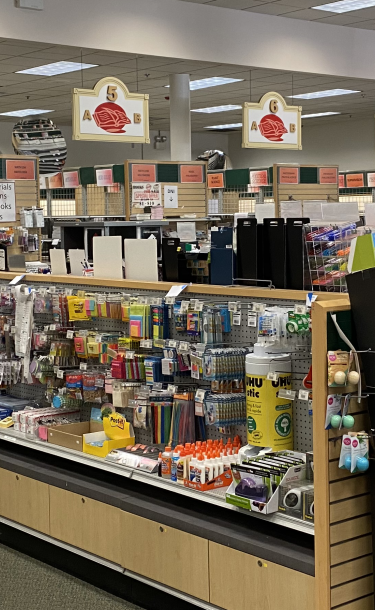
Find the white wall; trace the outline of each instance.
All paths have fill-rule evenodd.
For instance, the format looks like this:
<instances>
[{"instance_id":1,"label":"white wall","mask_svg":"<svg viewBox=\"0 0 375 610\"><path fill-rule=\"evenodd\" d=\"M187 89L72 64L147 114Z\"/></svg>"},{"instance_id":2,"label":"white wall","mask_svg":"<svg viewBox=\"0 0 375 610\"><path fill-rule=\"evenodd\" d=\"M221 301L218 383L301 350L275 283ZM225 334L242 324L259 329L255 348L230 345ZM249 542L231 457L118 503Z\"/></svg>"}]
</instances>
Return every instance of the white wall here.
<instances>
[{"instance_id":1,"label":"white wall","mask_svg":"<svg viewBox=\"0 0 375 610\"><path fill-rule=\"evenodd\" d=\"M375 31L339 26L202 5L194 2L178 2L174 0L105 0L45 0L43 12L15 8L13 0L1 0L0 37L109 50L192 60L208 61L256 67L370 79L375 78L375 62L370 60L375 54Z\"/></svg>"},{"instance_id":2,"label":"white wall","mask_svg":"<svg viewBox=\"0 0 375 610\"><path fill-rule=\"evenodd\" d=\"M127 159L142 159L142 146L138 144L131 144L73 141L71 138L72 130L70 126L62 126L61 129L67 141L68 157L66 167L76 167L112 164L121 164ZM228 135L224 134L207 132L203 133L193 132L192 137L192 160L208 149L217 148L228 152ZM166 135L168 139L165 145L165 150L154 150L154 137L158 132L150 131L151 144L143 145L143 159L170 160L170 140L168 132L161 132L161 135ZM11 139L13 122L0 121L0 153L5 154L14 154Z\"/></svg>"},{"instance_id":3,"label":"white wall","mask_svg":"<svg viewBox=\"0 0 375 610\"><path fill-rule=\"evenodd\" d=\"M193 132L192 137L192 160L206 149L218 148L228 152L234 168L268 166L277 162L286 163L291 162L309 164L330 163L339 165L342 171L350 169L375 169L375 122L373 117L359 119L338 119L324 120L320 123L309 124L308 120L303 121L302 139L303 151L292 151L241 149L241 133L227 134ZM124 162L128 158L141 158L141 145L127 144L71 141L71 126L61 126L67 141L68 151L67 167L100 165ZM0 151L4 154L13 154L11 139L13 123L0 121ZM155 132L151 132L151 145L144 145L144 159L169 160L169 132L161 132L168 137L166 150L154 150L153 143Z\"/></svg>"},{"instance_id":4,"label":"white wall","mask_svg":"<svg viewBox=\"0 0 375 610\"><path fill-rule=\"evenodd\" d=\"M305 164L338 164L341 170L375 169L375 122L373 117L359 119L338 119L324 120L320 123L310 124L308 120L303 121L302 138L302 150L300 151L247 149L241 148L241 134L237 133L229 135L229 154L234 168L270 166L274 163L286 163L290 162Z\"/></svg>"}]
</instances>

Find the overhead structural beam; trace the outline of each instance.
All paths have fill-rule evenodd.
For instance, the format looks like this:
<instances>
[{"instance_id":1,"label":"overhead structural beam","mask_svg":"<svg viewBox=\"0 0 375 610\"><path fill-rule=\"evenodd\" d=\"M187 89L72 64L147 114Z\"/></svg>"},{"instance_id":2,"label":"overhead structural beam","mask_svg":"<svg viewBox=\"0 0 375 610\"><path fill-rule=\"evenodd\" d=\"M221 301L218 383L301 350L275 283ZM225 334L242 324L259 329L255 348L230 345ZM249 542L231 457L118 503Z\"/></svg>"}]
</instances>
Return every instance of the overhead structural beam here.
<instances>
[{"instance_id":1,"label":"overhead structural beam","mask_svg":"<svg viewBox=\"0 0 375 610\"><path fill-rule=\"evenodd\" d=\"M0 25L0 37L42 42L84 48L106 50L156 56L163 58L176 58L232 64L236 65L347 77L375 79L375 63L367 60L375 55L375 31L331 25L273 16L172 0L106 0L104 15L102 2L98 0L48 0L43 11L19 11L12 2L2 2ZM161 60L160 71L165 61ZM181 71L188 70L185 66Z\"/></svg>"}]
</instances>

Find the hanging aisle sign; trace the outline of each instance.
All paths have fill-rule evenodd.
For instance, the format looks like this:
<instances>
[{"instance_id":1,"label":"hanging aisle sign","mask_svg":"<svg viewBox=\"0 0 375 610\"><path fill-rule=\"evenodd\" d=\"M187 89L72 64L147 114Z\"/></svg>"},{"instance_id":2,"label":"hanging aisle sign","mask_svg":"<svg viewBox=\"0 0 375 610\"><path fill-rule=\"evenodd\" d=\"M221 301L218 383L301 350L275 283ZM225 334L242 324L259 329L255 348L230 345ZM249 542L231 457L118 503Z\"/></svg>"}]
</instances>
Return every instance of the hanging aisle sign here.
<instances>
[{"instance_id":1,"label":"hanging aisle sign","mask_svg":"<svg viewBox=\"0 0 375 610\"><path fill-rule=\"evenodd\" d=\"M92 90L78 89L73 89L73 140L92 140L143 143L149 143L149 94L129 93L125 84L118 79L110 77L101 79Z\"/></svg>"},{"instance_id":2,"label":"hanging aisle sign","mask_svg":"<svg viewBox=\"0 0 375 610\"><path fill-rule=\"evenodd\" d=\"M302 149L301 138L301 115L302 107L298 106L288 106L282 96L275 92L271 92L264 95L258 103L251 103L245 102L243 106L243 138L242 147L247 148L298 149Z\"/></svg>"}]
</instances>

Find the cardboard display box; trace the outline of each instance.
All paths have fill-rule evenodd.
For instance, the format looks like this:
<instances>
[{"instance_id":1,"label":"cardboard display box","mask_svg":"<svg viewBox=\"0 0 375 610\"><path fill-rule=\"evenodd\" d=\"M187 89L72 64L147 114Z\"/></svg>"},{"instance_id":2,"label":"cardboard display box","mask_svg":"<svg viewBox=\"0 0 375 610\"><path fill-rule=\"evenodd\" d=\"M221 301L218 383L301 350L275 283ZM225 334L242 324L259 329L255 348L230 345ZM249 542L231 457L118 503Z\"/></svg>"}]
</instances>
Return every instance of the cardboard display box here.
<instances>
[{"instance_id":1,"label":"cardboard display box","mask_svg":"<svg viewBox=\"0 0 375 610\"><path fill-rule=\"evenodd\" d=\"M83 434L99 432L103 430L103 424L90 421L92 422L85 422L61 425L48 428L48 442L56 445L83 452Z\"/></svg>"}]
</instances>

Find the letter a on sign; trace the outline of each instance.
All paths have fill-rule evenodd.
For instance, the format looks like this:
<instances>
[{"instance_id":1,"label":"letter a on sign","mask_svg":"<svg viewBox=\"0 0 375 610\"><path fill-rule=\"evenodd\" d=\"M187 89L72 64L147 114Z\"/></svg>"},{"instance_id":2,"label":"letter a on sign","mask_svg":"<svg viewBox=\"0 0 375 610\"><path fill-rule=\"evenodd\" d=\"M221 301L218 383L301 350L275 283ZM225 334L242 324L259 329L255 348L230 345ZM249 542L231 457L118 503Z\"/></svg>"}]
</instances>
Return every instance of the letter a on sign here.
<instances>
[{"instance_id":1,"label":"letter a on sign","mask_svg":"<svg viewBox=\"0 0 375 610\"><path fill-rule=\"evenodd\" d=\"M89 110L85 110L83 117L83 120L92 120L92 118L91 114Z\"/></svg>"}]
</instances>

